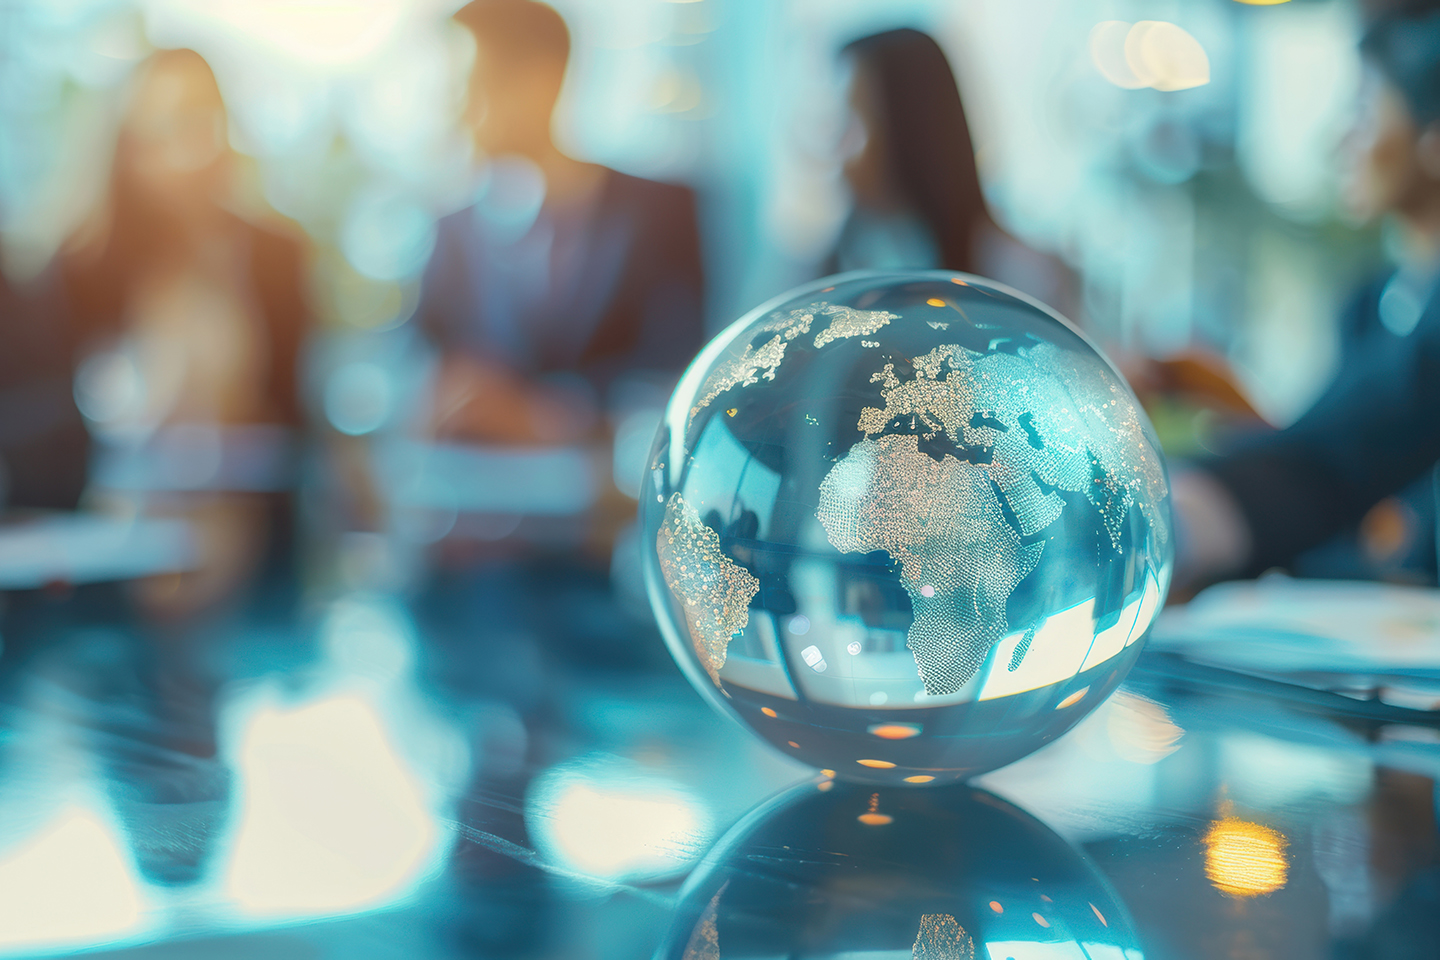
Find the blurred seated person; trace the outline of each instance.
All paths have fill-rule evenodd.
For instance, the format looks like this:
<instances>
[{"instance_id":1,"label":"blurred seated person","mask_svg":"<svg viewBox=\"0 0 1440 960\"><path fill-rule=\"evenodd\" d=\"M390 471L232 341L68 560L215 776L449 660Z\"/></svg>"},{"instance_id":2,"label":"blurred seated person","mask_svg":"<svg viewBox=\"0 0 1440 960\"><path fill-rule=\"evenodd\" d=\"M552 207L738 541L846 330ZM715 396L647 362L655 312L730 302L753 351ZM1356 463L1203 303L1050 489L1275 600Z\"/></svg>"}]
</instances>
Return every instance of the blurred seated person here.
<instances>
[{"instance_id":1,"label":"blurred seated person","mask_svg":"<svg viewBox=\"0 0 1440 960\"><path fill-rule=\"evenodd\" d=\"M442 355L435 397L435 431L439 437L503 444L555 444L579 440L593 433L604 392L622 375L650 372L673 379L703 345L702 272L694 197L688 189L632 177L566 156L551 139L551 119L563 82L569 51L567 26L552 8L530 0L475 0L454 15L476 38L476 54L465 117L483 162L476 204L443 219L424 284L420 318Z\"/></svg>"},{"instance_id":2,"label":"blurred seated person","mask_svg":"<svg viewBox=\"0 0 1440 960\"><path fill-rule=\"evenodd\" d=\"M1434 468L1440 457L1440 212L1440 4L1430 1L1376 19L1361 42L1365 71L1355 122L1344 145L1349 165L1345 200L1362 219L1392 218L1401 245L1397 270L1362 287L1341 318L1341 364L1333 381L1312 408L1290 427L1240 439L1223 455L1174 473L1172 486L1178 531L1177 582L1194 586L1231 576L1254 576L1270 568L1292 566L1302 555L1348 530L1358 530L1360 549L1378 560L1387 552L1402 552L1417 538L1433 581Z\"/></svg>"},{"instance_id":3,"label":"blurred seated person","mask_svg":"<svg viewBox=\"0 0 1440 960\"><path fill-rule=\"evenodd\" d=\"M849 96L852 123L841 150L847 155L844 170L855 203L828 266L828 273L856 269L946 269L972 273L1005 283L1074 318L1076 305L1074 275L1057 259L1026 247L998 226L989 213L982 190L969 128L955 76L943 51L930 35L911 29L898 29L858 39L845 47L841 57L851 69Z\"/></svg>"},{"instance_id":4,"label":"blurred seated person","mask_svg":"<svg viewBox=\"0 0 1440 960\"><path fill-rule=\"evenodd\" d=\"M200 54L184 49L159 51L139 66L116 143L108 194L62 249L58 269L76 333L77 394L97 441L139 453L148 467L169 464L187 477L156 477L154 489L90 490L91 504L182 517L192 525L197 567L183 574L151 578L140 585L141 604L154 615L176 617L202 612L234 594L260 561L279 505L269 496L225 490L222 471L235 452L225 445L239 435L261 442L238 452L247 456L277 456L267 443L300 423L295 363L309 319L304 293L304 255L299 241L243 219L233 211L234 156L227 141L227 113L213 72Z\"/></svg>"}]
</instances>

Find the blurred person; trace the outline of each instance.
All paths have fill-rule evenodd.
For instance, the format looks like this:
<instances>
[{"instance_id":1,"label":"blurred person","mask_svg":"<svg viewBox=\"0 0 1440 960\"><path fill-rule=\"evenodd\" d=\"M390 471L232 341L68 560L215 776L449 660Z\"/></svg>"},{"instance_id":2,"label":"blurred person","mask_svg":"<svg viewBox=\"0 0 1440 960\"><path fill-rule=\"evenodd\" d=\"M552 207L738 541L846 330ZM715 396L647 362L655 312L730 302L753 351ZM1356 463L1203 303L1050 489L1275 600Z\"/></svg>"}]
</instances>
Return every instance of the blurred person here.
<instances>
[{"instance_id":1,"label":"blurred person","mask_svg":"<svg viewBox=\"0 0 1440 960\"><path fill-rule=\"evenodd\" d=\"M244 473L283 460L288 430L300 423L295 362L309 319L304 292L305 256L298 240L242 219L232 209L235 158L227 142L227 113L214 74L199 53L184 49L159 51L139 67L119 131L107 196L61 251L59 271L76 334L76 393L98 439L136 455L136 462L182 474L180 483L159 482L159 489L91 490L93 502L183 517L190 523L195 541L195 567L187 573L150 578L138 585L142 606L152 615L181 618L213 607L244 584L267 548L279 507L275 497L224 490L223 468L237 467Z\"/></svg>"},{"instance_id":2,"label":"blurred person","mask_svg":"<svg viewBox=\"0 0 1440 960\"><path fill-rule=\"evenodd\" d=\"M1356 531L1359 550L1376 565L1411 553L1422 573L1434 581L1434 468L1440 457L1440 113L1440 4L1428 1L1395 5L1372 20L1361 43L1364 77L1352 127L1342 147L1346 162L1345 202L1360 220L1390 219L1399 242L1397 269L1361 287L1342 315L1340 363L1334 379L1311 409L1287 429L1251 435L1235 442L1227 453L1174 472L1172 491L1177 520L1177 583L1191 585L1293 565L1307 553L1348 530Z\"/></svg>"},{"instance_id":3,"label":"blurred person","mask_svg":"<svg viewBox=\"0 0 1440 960\"><path fill-rule=\"evenodd\" d=\"M555 145L550 128L569 57L569 35L563 19L552 8L531 0L475 0L454 15L477 43L465 118L483 163L476 204L442 219L425 282L420 317L442 357L435 395L435 431L440 437L507 444L569 443L593 434L604 392L627 374L677 375L703 343L701 256L693 194L686 188L640 179L570 157Z\"/></svg>"},{"instance_id":4,"label":"blurred person","mask_svg":"<svg viewBox=\"0 0 1440 960\"><path fill-rule=\"evenodd\" d=\"M977 274L1008 284L1073 317L1077 306L1073 274L1057 259L1024 246L995 223L985 201L963 103L951 65L936 40L924 33L909 28L884 32L853 41L842 50L842 58L852 70L848 95L852 121L841 150L846 154L844 172L855 203L828 266L830 272L858 269L947 269Z\"/></svg>"}]
</instances>

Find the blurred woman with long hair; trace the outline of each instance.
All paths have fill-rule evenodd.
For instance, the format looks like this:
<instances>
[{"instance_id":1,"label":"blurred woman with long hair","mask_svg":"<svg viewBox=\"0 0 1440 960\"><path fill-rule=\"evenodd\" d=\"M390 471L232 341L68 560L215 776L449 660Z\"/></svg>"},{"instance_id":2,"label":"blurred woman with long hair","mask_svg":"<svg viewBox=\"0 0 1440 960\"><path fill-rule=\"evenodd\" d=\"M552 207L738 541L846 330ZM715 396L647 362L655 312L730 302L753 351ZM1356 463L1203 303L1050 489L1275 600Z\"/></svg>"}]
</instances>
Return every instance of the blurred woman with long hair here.
<instances>
[{"instance_id":1,"label":"blurred woman with long hair","mask_svg":"<svg viewBox=\"0 0 1440 960\"><path fill-rule=\"evenodd\" d=\"M283 487L277 469L257 469L260 462L281 460L289 429L299 422L295 361L309 318L304 295L304 255L298 240L246 221L234 211L235 157L228 144L226 110L213 72L199 53L169 49L152 55L137 72L119 132L107 196L62 250L60 271L77 339L76 397L101 445L127 452L147 476L108 488L103 469L93 497L117 499L142 512L183 516L191 525L196 552L189 573L146 580L140 593L151 612L171 616L200 611L234 592L262 556L277 503L255 491Z\"/></svg>"},{"instance_id":2,"label":"blurred woman with long hair","mask_svg":"<svg viewBox=\"0 0 1440 960\"><path fill-rule=\"evenodd\" d=\"M829 265L831 270L940 268L979 274L1014 286L1067 313L1073 306L1073 277L1058 260L1024 246L995 224L985 201L964 106L951 65L938 43L925 33L907 27L857 39L842 50L842 59L851 70L849 97L852 121L846 144L845 174L855 203Z\"/></svg>"}]
</instances>

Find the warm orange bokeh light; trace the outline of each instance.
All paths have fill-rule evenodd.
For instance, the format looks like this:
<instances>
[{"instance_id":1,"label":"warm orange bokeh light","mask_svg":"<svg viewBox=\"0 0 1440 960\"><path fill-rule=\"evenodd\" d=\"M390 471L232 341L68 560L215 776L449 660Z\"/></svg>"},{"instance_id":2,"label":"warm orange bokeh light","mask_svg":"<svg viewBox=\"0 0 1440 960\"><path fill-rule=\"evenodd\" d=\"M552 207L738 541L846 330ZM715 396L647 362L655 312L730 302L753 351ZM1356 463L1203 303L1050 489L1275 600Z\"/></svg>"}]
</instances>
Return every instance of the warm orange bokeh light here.
<instances>
[{"instance_id":1,"label":"warm orange bokeh light","mask_svg":"<svg viewBox=\"0 0 1440 960\"><path fill-rule=\"evenodd\" d=\"M765 716L773 718L778 717L777 713L774 709L767 707L762 707L761 711Z\"/></svg>"},{"instance_id":2,"label":"warm orange bokeh light","mask_svg":"<svg viewBox=\"0 0 1440 960\"><path fill-rule=\"evenodd\" d=\"M855 762L863 766L876 769L893 769L897 764L887 761L872 759L860 759Z\"/></svg>"},{"instance_id":3,"label":"warm orange bokeh light","mask_svg":"<svg viewBox=\"0 0 1440 960\"><path fill-rule=\"evenodd\" d=\"M919 725L913 724L889 723L870 725L868 732L873 735L882 739L893 740L907 739L919 735L922 729Z\"/></svg>"},{"instance_id":4,"label":"warm orange bokeh light","mask_svg":"<svg viewBox=\"0 0 1440 960\"><path fill-rule=\"evenodd\" d=\"M1271 893L1283 887L1288 880L1288 862L1285 853L1288 842L1284 835L1271 828L1234 817L1226 817L1212 823L1204 838L1206 853L1206 876L1215 887L1224 893L1238 897L1253 897Z\"/></svg>"}]
</instances>

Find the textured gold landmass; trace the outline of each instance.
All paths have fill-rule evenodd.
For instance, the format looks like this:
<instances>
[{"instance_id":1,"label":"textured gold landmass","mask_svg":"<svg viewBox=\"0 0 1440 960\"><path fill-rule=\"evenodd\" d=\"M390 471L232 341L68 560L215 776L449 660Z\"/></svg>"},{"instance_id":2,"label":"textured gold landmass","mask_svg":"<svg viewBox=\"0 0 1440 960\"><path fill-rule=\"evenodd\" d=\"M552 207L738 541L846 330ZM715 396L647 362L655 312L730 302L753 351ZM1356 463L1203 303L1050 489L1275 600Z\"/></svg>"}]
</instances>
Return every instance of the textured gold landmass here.
<instances>
[{"instance_id":1,"label":"textured gold landmass","mask_svg":"<svg viewBox=\"0 0 1440 960\"><path fill-rule=\"evenodd\" d=\"M973 960L975 954L973 940L950 914L927 914L921 916L920 925L912 955L915 960Z\"/></svg>"},{"instance_id":2,"label":"textured gold landmass","mask_svg":"<svg viewBox=\"0 0 1440 960\"><path fill-rule=\"evenodd\" d=\"M832 317L829 325L815 337L814 346L820 348L833 341L872 334L888 324L892 319L899 319L899 315L884 311L860 310L844 306L829 306L817 303L818 312Z\"/></svg>"},{"instance_id":3,"label":"textured gold landmass","mask_svg":"<svg viewBox=\"0 0 1440 960\"><path fill-rule=\"evenodd\" d=\"M1096 506L1113 547L1118 551L1128 511L1136 506L1159 541L1169 538L1162 501L1169 493L1159 458L1145 434L1134 403L1117 380L1096 363L1047 343L1016 352L981 354L958 345L944 345L913 360L914 378L901 380L891 363L872 375L886 405L862 409L856 427L866 438L853 446L822 481L817 516L837 551L886 550L901 566L901 581L911 598L914 619L907 638L928 694L953 694L970 679L1008 626L1004 608L1012 591L1037 565L1044 543L1021 543L1055 521L1066 505L1059 491L1081 492ZM947 455L940 461L918 450L919 437L931 440L943 434L959 447L990 450L989 463L972 463ZM996 488L1016 521L1006 520Z\"/></svg>"},{"instance_id":4,"label":"textured gold landmass","mask_svg":"<svg viewBox=\"0 0 1440 960\"><path fill-rule=\"evenodd\" d=\"M702 396L691 409L688 423L693 423L694 417L717 397L737 386L747 386L758 382L762 378L772 381L783 359L788 342L778 334L757 349L747 346L741 355L719 364L707 378L702 388Z\"/></svg>"},{"instance_id":5,"label":"textured gold landmass","mask_svg":"<svg viewBox=\"0 0 1440 960\"><path fill-rule=\"evenodd\" d=\"M819 301L801 308L773 312L765 322L754 329L753 337L772 332L776 335L757 348L747 344L741 355L719 363L709 374L698 392L699 398L691 408L687 428L697 415L719 396L734 388L752 385L763 379L774 380L790 342L809 332L817 316L830 317L827 327L815 337L814 346L818 348L835 341L873 333L900 316L884 311L860 310Z\"/></svg>"},{"instance_id":6,"label":"textured gold landmass","mask_svg":"<svg viewBox=\"0 0 1440 960\"><path fill-rule=\"evenodd\" d=\"M677 492L667 500L664 521L657 535L656 547L663 576L668 588L681 604L692 643L702 665L718 687L720 670L724 665L730 640L747 626L749 617L748 606L760 587L759 580L722 553L718 535L701 521L696 509Z\"/></svg>"},{"instance_id":7,"label":"textured gold landmass","mask_svg":"<svg viewBox=\"0 0 1440 960\"><path fill-rule=\"evenodd\" d=\"M943 433L960 446L994 450L987 469L1017 518L1022 535L1031 536L1057 519L1065 506L1059 490L1083 493L1099 511L1113 546L1119 551L1124 520L1131 506L1137 506L1158 540L1168 540L1168 523L1160 502L1169 494L1161 463L1144 432L1134 403L1115 377L1079 355L1045 342L1017 353L980 354L958 345L944 345L914 360L915 379L902 381L889 363L871 378L881 384L885 408L866 407L856 427L868 436L884 432L895 420L912 421L927 439Z\"/></svg>"},{"instance_id":8,"label":"textured gold landmass","mask_svg":"<svg viewBox=\"0 0 1440 960\"><path fill-rule=\"evenodd\" d=\"M889 435L857 442L822 480L817 515L831 543L842 552L885 551L901 564L900 581L910 596L914 617L907 640L928 694L952 695L974 675L991 648L1009 629L1004 606L1012 590L1038 563L1044 544L1024 544L1007 521L983 467L947 455L940 462L919 450L915 435Z\"/></svg>"},{"instance_id":9,"label":"textured gold landmass","mask_svg":"<svg viewBox=\"0 0 1440 960\"><path fill-rule=\"evenodd\" d=\"M688 941L682 960L720 960L717 919L719 903L729 883L728 879L711 900L702 914Z\"/></svg>"}]
</instances>

